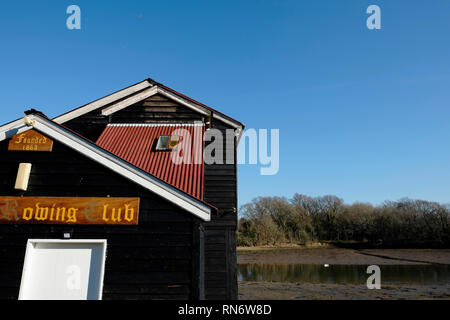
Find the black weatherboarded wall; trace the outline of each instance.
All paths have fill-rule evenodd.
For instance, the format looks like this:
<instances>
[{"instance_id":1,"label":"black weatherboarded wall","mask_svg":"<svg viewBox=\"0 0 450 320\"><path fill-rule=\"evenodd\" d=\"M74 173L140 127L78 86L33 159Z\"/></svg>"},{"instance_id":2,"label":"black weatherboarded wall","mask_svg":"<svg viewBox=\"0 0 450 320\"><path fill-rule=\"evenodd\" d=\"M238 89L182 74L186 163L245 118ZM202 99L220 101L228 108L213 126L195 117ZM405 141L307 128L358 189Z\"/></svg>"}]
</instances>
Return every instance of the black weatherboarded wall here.
<instances>
[{"instance_id":1,"label":"black weatherboarded wall","mask_svg":"<svg viewBox=\"0 0 450 320\"><path fill-rule=\"evenodd\" d=\"M238 299L237 286L236 241L237 215L236 211L237 205L237 183L236 150L234 146L226 145L224 140L224 160L227 148L233 148L234 158L234 164L217 164L205 165L204 188L204 200L219 209L218 215L212 215L211 222L202 222L205 232L205 299ZM203 116L178 103L158 94L108 116L103 116L100 110L95 110L67 122L64 125L95 142L108 123L182 123L206 120ZM211 127L222 131L225 138L225 129L232 129L227 124L214 119Z\"/></svg>"},{"instance_id":2,"label":"black weatherboarded wall","mask_svg":"<svg viewBox=\"0 0 450 320\"><path fill-rule=\"evenodd\" d=\"M135 226L25 225L0 225L0 299L17 299L19 291L27 239L63 238L63 232L72 231L74 239L107 239L107 252L104 283L103 299L199 299L199 293L199 219L150 192L69 148L55 141L52 152L19 152L7 151L8 140L0 142L0 196L21 196L20 192L13 189L19 162L32 162L32 171L26 196L104 197L140 197L139 225Z\"/></svg>"}]
</instances>

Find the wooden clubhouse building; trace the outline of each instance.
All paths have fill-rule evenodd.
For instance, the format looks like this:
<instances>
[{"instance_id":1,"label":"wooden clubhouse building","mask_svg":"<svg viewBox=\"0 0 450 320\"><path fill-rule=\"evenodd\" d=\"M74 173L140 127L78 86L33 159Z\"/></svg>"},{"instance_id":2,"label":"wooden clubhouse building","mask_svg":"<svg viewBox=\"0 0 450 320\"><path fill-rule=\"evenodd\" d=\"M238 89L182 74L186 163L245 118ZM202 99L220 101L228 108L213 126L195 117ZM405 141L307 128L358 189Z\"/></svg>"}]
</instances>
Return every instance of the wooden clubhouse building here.
<instances>
[{"instance_id":1,"label":"wooden clubhouse building","mask_svg":"<svg viewBox=\"0 0 450 320\"><path fill-rule=\"evenodd\" d=\"M0 126L0 299L237 299L236 231L237 225L237 176L236 149L245 125L150 78L52 119L33 109L26 111L24 117ZM223 133L222 147L213 152L233 152L234 163L211 163L202 157L211 141L205 141L204 135L213 128ZM176 163L171 156L180 147L193 161ZM230 130L233 134L232 143L224 137Z\"/></svg>"}]
</instances>

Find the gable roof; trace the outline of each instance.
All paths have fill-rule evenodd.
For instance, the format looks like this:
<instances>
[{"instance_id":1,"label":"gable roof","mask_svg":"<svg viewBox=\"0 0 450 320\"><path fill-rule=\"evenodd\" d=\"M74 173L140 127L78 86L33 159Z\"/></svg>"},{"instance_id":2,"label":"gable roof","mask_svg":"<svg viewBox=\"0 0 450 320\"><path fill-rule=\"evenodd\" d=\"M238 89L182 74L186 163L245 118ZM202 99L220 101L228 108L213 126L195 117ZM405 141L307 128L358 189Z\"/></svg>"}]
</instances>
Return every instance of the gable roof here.
<instances>
[{"instance_id":1,"label":"gable roof","mask_svg":"<svg viewBox=\"0 0 450 320\"><path fill-rule=\"evenodd\" d=\"M237 130L238 138L242 133L242 131L245 126L244 124L212 108L182 94L166 86L151 79L145 80L111 94L54 118L54 121L61 124L87 113L101 108L102 114L106 116L114 113L136 103L156 94L160 94L206 116L210 116L227 124Z\"/></svg>"},{"instance_id":2,"label":"gable roof","mask_svg":"<svg viewBox=\"0 0 450 320\"><path fill-rule=\"evenodd\" d=\"M148 173L162 180L196 198L203 201L203 180L204 167L203 156L204 146L203 135L206 128L202 122L191 124L108 124L96 142L97 145L125 160ZM175 149L174 152L158 151L154 151L154 144L158 137L176 135L182 137L179 146L186 158L180 163L173 162L171 156L179 154Z\"/></svg>"},{"instance_id":3,"label":"gable roof","mask_svg":"<svg viewBox=\"0 0 450 320\"><path fill-rule=\"evenodd\" d=\"M218 209L210 205L189 195L175 187L142 170L130 163L113 154L69 129L49 119L41 113L34 111L26 112L27 116L19 121L15 121L0 127L0 141L10 138L16 134L29 130L33 128L69 147L139 185L150 191L155 193L172 203L182 208L196 216L206 221L210 221L211 212Z\"/></svg>"}]
</instances>

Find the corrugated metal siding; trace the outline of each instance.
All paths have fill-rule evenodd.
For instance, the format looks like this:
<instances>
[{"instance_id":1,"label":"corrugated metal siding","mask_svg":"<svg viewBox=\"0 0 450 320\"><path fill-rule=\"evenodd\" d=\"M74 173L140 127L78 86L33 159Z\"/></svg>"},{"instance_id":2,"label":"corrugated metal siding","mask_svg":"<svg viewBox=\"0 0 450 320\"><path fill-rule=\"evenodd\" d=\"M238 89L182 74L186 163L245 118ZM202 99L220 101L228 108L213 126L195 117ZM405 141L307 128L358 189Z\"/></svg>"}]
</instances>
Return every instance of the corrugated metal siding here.
<instances>
[{"instance_id":1,"label":"corrugated metal siding","mask_svg":"<svg viewBox=\"0 0 450 320\"><path fill-rule=\"evenodd\" d=\"M203 154L204 146L203 135L205 128L203 124L109 124L102 133L96 143L101 147L145 171L179 189L198 199L203 200L203 183L204 171ZM153 151L153 147L157 138L166 135L177 135L182 137L179 144L178 150L184 150L181 152ZM180 154L183 159L180 164L175 162L171 157Z\"/></svg>"}]
</instances>

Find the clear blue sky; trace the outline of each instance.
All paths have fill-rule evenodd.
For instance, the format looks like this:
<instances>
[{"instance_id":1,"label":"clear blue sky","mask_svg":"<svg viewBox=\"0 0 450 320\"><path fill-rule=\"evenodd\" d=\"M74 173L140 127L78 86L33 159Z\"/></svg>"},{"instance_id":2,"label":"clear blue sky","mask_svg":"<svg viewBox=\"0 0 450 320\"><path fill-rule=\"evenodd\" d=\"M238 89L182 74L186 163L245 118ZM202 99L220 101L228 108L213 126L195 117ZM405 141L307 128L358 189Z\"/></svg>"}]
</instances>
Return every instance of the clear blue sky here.
<instances>
[{"instance_id":1,"label":"clear blue sky","mask_svg":"<svg viewBox=\"0 0 450 320\"><path fill-rule=\"evenodd\" d=\"M239 205L257 196L291 196L296 192L311 195L335 194L350 203L358 200L377 204L387 199L396 200L404 196L448 203L450 196L450 0L418 1L337 1L333 0L271 1L76 1L2 1L0 5L0 111L0 122L4 123L20 117L25 109L33 107L55 116L122 88L150 77L244 122L248 128L280 128L280 172L273 176L260 176L258 166L240 165L239 170ZM82 29L71 31L66 28L66 8L72 4L80 5L82 13ZM366 8L372 4L380 5L382 29L373 31L366 29Z\"/></svg>"}]
</instances>

